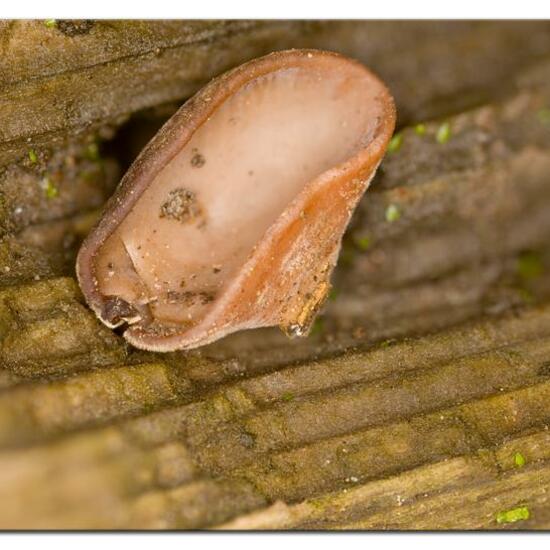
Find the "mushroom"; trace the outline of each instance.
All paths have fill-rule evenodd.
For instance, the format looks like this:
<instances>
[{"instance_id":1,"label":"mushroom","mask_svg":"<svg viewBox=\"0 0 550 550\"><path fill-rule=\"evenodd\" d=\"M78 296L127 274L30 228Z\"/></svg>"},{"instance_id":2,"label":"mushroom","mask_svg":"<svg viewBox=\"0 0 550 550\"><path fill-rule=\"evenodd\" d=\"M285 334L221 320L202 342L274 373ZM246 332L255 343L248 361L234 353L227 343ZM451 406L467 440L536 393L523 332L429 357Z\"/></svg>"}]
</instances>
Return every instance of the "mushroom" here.
<instances>
[{"instance_id":1,"label":"mushroom","mask_svg":"<svg viewBox=\"0 0 550 550\"><path fill-rule=\"evenodd\" d=\"M86 300L102 322L113 328L123 325L125 339L138 348L156 351L169 351L200 347L238 330L278 325L290 336L306 335L329 289L331 273L337 261L342 236L355 207L375 173L391 137L395 122L394 101L383 83L360 63L334 53L314 50L288 50L254 59L212 81L187 102L161 129L135 160L106 206L102 218L83 243L77 259L77 275Z\"/></svg>"}]
</instances>

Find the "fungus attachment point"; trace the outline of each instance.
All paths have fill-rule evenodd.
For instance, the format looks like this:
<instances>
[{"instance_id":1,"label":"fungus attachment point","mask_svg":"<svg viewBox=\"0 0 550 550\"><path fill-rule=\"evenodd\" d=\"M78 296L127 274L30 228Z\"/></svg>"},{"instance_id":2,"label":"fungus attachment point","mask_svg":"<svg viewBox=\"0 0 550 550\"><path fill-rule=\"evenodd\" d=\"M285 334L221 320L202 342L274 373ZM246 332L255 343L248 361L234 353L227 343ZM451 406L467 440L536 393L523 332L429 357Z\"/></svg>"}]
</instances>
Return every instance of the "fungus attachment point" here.
<instances>
[{"instance_id":1,"label":"fungus attachment point","mask_svg":"<svg viewBox=\"0 0 550 550\"><path fill-rule=\"evenodd\" d=\"M329 279L339 253L342 236L355 207L370 182L394 131L395 105L385 86L361 64L333 53L310 50L294 50L275 53L247 63L214 80L192 98L162 127L131 167L105 209L104 215L82 246L77 261L77 275L86 300L105 325L125 327L124 337L137 348L161 351L195 348L238 330L277 325L290 335L306 335L330 288Z\"/></svg>"}]
</instances>

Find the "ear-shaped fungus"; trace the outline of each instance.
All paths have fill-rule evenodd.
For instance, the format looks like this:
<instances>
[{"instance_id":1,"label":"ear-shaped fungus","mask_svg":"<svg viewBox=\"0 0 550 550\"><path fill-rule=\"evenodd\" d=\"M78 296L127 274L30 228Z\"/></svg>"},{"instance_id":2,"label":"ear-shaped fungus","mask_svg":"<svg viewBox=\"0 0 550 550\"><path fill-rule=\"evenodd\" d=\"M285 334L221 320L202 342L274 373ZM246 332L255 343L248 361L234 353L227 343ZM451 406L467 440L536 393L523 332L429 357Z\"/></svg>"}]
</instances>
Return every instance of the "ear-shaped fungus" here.
<instances>
[{"instance_id":1,"label":"ear-shaped fungus","mask_svg":"<svg viewBox=\"0 0 550 550\"><path fill-rule=\"evenodd\" d=\"M394 101L385 86L361 64L333 53L311 50L289 50L253 60L213 80L182 107L153 138L127 172L100 221L84 243L77 259L77 275L86 299L99 318L110 327L125 325L124 337L137 348L159 351L194 348L212 342L234 331L278 324L289 336L306 334L329 288L329 278L337 260L343 233L354 209L373 176L395 127Z\"/></svg>"}]
</instances>

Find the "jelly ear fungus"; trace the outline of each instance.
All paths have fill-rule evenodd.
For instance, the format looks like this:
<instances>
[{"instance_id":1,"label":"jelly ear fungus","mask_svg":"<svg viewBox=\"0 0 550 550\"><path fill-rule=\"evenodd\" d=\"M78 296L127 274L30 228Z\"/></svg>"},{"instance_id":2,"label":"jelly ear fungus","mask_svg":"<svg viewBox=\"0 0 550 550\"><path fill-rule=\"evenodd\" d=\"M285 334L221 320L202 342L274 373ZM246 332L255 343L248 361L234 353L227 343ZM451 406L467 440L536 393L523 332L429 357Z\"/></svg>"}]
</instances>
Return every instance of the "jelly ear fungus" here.
<instances>
[{"instance_id":1,"label":"jelly ear fungus","mask_svg":"<svg viewBox=\"0 0 550 550\"><path fill-rule=\"evenodd\" d=\"M329 278L337 260L343 234L354 209L377 169L393 132L395 121L394 101L383 83L361 64L334 53L312 50L281 51L249 62L213 80L184 105L160 130L134 162L106 207L104 215L83 244L77 259L77 274L84 296L99 318L110 327L124 326L124 337L137 348L159 351L196 348L242 329L278 325L289 335L306 335L329 289Z\"/></svg>"}]
</instances>

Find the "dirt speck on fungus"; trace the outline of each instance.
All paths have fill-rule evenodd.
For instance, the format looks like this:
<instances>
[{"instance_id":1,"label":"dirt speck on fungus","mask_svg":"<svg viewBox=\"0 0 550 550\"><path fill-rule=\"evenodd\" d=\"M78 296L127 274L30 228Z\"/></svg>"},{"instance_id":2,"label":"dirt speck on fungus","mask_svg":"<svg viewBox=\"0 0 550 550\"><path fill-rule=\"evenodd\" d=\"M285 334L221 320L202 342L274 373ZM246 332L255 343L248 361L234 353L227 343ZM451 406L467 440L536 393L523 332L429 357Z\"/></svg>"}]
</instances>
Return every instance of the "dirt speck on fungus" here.
<instances>
[{"instance_id":1,"label":"dirt speck on fungus","mask_svg":"<svg viewBox=\"0 0 550 550\"><path fill-rule=\"evenodd\" d=\"M193 153L194 153L191 159L191 166L195 168L200 168L204 165L206 161L204 156L195 149L193 149Z\"/></svg>"},{"instance_id":2,"label":"dirt speck on fungus","mask_svg":"<svg viewBox=\"0 0 550 550\"><path fill-rule=\"evenodd\" d=\"M199 303L203 305L207 304L213 301L215 297L213 293L208 292L204 291L196 292L190 291L186 291L180 292L171 290L167 292L167 299L168 303L173 304L182 304L186 306L190 306Z\"/></svg>"},{"instance_id":3,"label":"dirt speck on fungus","mask_svg":"<svg viewBox=\"0 0 550 550\"><path fill-rule=\"evenodd\" d=\"M173 219L182 223L188 223L203 217L203 212L201 207L194 192L183 187L179 187L171 191L166 201L161 205L160 218L168 218Z\"/></svg>"}]
</instances>

